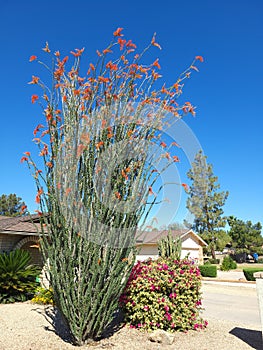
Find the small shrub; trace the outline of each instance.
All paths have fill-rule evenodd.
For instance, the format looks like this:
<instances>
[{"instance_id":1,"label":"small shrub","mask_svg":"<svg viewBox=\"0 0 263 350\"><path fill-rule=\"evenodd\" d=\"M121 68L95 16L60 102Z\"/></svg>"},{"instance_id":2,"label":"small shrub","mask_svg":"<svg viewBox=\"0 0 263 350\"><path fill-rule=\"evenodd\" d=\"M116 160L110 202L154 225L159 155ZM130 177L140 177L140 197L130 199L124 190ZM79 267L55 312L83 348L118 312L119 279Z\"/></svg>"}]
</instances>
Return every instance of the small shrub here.
<instances>
[{"instance_id":1,"label":"small shrub","mask_svg":"<svg viewBox=\"0 0 263 350\"><path fill-rule=\"evenodd\" d=\"M258 259L257 263L261 263L262 265L263 261L263 258L262 257Z\"/></svg>"},{"instance_id":2,"label":"small shrub","mask_svg":"<svg viewBox=\"0 0 263 350\"><path fill-rule=\"evenodd\" d=\"M36 290L35 294L31 302L38 304L46 305L49 304L54 305L54 300L53 291L51 288L47 289L42 287L38 287Z\"/></svg>"},{"instance_id":3,"label":"small shrub","mask_svg":"<svg viewBox=\"0 0 263 350\"><path fill-rule=\"evenodd\" d=\"M217 277L217 267L214 265L208 264L203 265L199 266L200 271L201 275L201 276L206 277Z\"/></svg>"},{"instance_id":4,"label":"small shrub","mask_svg":"<svg viewBox=\"0 0 263 350\"><path fill-rule=\"evenodd\" d=\"M16 250L9 253L4 253L0 255L0 303L12 303L18 301L25 301L32 298L36 289L39 284L36 279L40 272L40 268L34 265L30 265L31 257L28 251L21 250Z\"/></svg>"},{"instance_id":5,"label":"small shrub","mask_svg":"<svg viewBox=\"0 0 263 350\"><path fill-rule=\"evenodd\" d=\"M256 271L257 272L263 271L263 268L258 268L254 267L256 268L245 268L244 267L243 272L247 281L255 281L255 277L254 279L253 275Z\"/></svg>"},{"instance_id":6,"label":"small shrub","mask_svg":"<svg viewBox=\"0 0 263 350\"><path fill-rule=\"evenodd\" d=\"M219 264L220 263L220 259L216 259L215 257L215 259L211 258L208 260L208 263L213 264Z\"/></svg>"},{"instance_id":7,"label":"small shrub","mask_svg":"<svg viewBox=\"0 0 263 350\"><path fill-rule=\"evenodd\" d=\"M225 256L220 267L221 270L224 271L228 271L232 269L236 269L237 267L237 263L229 256Z\"/></svg>"},{"instance_id":8,"label":"small shrub","mask_svg":"<svg viewBox=\"0 0 263 350\"><path fill-rule=\"evenodd\" d=\"M157 260L148 260L143 262L139 262L134 266L126 287L120 299L120 305L124 313L126 321L131 325L129 327L149 330L160 329L168 331L182 331L190 329L201 329L205 327L207 323L199 317L199 312L201 308L201 278L199 268L192 262L186 259L180 261L169 258L160 258Z\"/></svg>"}]
</instances>

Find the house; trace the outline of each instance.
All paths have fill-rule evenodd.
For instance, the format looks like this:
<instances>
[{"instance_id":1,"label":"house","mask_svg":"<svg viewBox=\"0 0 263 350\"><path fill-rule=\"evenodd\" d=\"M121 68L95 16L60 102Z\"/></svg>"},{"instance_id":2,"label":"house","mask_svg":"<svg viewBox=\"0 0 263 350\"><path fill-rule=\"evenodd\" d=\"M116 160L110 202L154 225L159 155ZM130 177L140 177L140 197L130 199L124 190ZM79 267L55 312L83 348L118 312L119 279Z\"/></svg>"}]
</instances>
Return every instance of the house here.
<instances>
[{"instance_id":1,"label":"house","mask_svg":"<svg viewBox=\"0 0 263 350\"><path fill-rule=\"evenodd\" d=\"M38 229L40 230L39 215L31 215L33 216L12 217L0 216L0 253L5 252L9 252L16 249L23 249L29 251L33 263L41 266L43 265L42 258L38 243L39 239Z\"/></svg>"},{"instance_id":2,"label":"house","mask_svg":"<svg viewBox=\"0 0 263 350\"><path fill-rule=\"evenodd\" d=\"M182 241L182 245L181 258L184 258L188 253L190 258L195 259L198 264L203 264L203 247L207 246L206 242L192 230L186 230L172 230L171 233L175 238L179 237ZM144 260L148 258L158 258L158 241L162 238L167 237L168 233L167 229L162 231L151 231L145 232L139 235L137 239L137 246L139 250L139 254L137 256L137 260Z\"/></svg>"},{"instance_id":3,"label":"house","mask_svg":"<svg viewBox=\"0 0 263 350\"><path fill-rule=\"evenodd\" d=\"M43 263L41 253L39 249L39 234L40 230L39 215L31 215L33 216L11 217L0 216L0 252L8 252L17 249L23 249L28 251L31 255L33 263L43 266ZM175 238L180 237L182 241L182 249L181 258L185 257L188 253L190 258L195 259L199 264L203 264L203 247L207 246L205 241L191 230L173 230L172 234ZM137 235L136 243L139 253L137 256L137 260L144 260L148 258L154 258L158 257L158 249L157 244L159 240L167 235L169 231L165 230L163 231L150 231L144 232Z\"/></svg>"}]
</instances>

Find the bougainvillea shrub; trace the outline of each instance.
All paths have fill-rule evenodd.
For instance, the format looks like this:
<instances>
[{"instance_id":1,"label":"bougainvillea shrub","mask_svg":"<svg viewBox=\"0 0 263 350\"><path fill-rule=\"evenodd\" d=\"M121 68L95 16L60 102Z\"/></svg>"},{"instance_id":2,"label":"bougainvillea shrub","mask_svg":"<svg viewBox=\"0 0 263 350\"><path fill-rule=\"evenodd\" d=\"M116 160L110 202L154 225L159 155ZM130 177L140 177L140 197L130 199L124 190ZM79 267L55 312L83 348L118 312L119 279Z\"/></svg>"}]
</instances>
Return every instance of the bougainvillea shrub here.
<instances>
[{"instance_id":1,"label":"bougainvillea shrub","mask_svg":"<svg viewBox=\"0 0 263 350\"><path fill-rule=\"evenodd\" d=\"M149 330L162 329L168 331L183 331L193 329L202 329L206 327L207 323L198 315L202 307L200 287L201 289L201 277L199 269L190 259L176 260L170 258L164 259L160 258L157 260L148 260L143 262L139 262L134 266L124 292L120 299L120 305L125 314L125 318L132 328L137 328Z\"/></svg>"}]
</instances>

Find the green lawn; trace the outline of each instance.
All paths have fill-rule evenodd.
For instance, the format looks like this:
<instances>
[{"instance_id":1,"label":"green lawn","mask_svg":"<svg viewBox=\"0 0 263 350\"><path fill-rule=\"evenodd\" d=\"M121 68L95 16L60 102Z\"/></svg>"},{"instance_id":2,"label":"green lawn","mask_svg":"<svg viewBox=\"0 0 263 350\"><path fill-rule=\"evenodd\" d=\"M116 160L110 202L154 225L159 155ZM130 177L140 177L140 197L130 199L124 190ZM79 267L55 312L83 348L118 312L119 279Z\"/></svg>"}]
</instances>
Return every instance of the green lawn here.
<instances>
[{"instance_id":1,"label":"green lawn","mask_svg":"<svg viewBox=\"0 0 263 350\"><path fill-rule=\"evenodd\" d=\"M245 268L262 268L263 271L263 263L240 263L242 264L237 264L237 268L236 271L241 271Z\"/></svg>"}]
</instances>

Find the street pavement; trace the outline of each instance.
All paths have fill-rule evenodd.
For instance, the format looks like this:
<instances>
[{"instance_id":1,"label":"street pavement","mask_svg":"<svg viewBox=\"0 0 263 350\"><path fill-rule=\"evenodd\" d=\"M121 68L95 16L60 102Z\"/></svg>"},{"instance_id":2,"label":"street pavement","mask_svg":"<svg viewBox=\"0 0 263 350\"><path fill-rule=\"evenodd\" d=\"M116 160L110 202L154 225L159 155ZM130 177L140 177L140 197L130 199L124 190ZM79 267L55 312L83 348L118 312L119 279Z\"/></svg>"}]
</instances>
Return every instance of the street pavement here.
<instances>
[{"instance_id":1,"label":"street pavement","mask_svg":"<svg viewBox=\"0 0 263 350\"><path fill-rule=\"evenodd\" d=\"M203 306L205 309L202 313L204 318L211 318L221 320L225 320L245 324L254 325L261 328L261 323L256 289L254 288L240 286L240 284L236 282L236 286L227 285L220 282L216 282L212 284L204 282L202 283L203 301Z\"/></svg>"}]
</instances>

